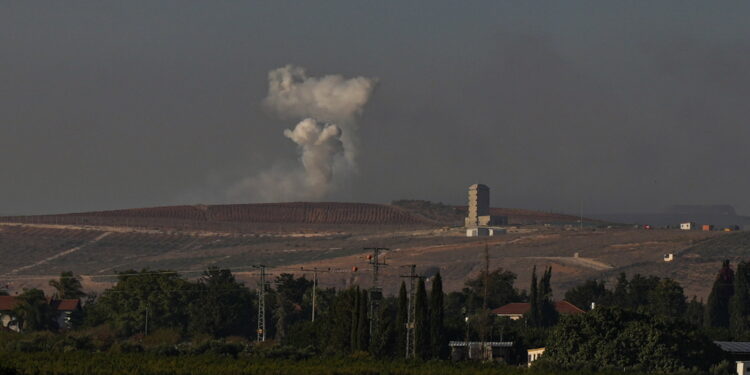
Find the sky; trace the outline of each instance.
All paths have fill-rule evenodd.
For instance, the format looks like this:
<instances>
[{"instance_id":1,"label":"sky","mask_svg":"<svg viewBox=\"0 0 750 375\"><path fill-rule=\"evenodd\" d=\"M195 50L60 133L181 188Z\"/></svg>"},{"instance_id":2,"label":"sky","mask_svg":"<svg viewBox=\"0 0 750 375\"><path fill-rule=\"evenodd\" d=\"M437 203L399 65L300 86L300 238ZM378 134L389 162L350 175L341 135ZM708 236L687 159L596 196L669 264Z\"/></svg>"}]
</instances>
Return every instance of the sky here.
<instances>
[{"instance_id":1,"label":"sky","mask_svg":"<svg viewBox=\"0 0 750 375\"><path fill-rule=\"evenodd\" d=\"M745 171L750 158L750 30L748 2L663 1L659 2L605 1L528 2L524 1L308 1L300 2L148 1L2 1L0 10L0 214L37 214L185 204L266 202L269 196L237 185L275 171L301 171L306 148L286 134L302 119L269 109L269 72L289 65L304 68L308 77L364 78L375 85L364 104L352 115L354 127L341 126L346 138L356 134L356 160L331 166L331 187L314 200L385 203L399 199L420 199L465 205L467 186L479 182L491 187L493 206L564 212L657 212L672 204L731 204L741 213L750 213L750 179Z\"/></svg>"}]
</instances>

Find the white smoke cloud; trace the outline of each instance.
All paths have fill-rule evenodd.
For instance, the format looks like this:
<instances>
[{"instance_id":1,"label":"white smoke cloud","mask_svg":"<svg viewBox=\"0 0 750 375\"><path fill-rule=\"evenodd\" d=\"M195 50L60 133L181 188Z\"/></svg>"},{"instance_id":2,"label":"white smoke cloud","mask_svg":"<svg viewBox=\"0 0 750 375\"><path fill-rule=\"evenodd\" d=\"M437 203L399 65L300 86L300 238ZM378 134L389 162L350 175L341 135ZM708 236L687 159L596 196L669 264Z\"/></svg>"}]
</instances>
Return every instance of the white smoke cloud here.
<instances>
[{"instance_id":1,"label":"white smoke cloud","mask_svg":"<svg viewBox=\"0 0 750 375\"><path fill-rule=\"evenodd\" d=\"M226 192L231 200L251 200L266 202L301 200L322 200L335 189L336 176L342 177L356 170L357 140L356 119L362 112L371 95L376 83L375 79L360 77L347 79L340 75L328 75L321 77L308 77L304 68L288 65L269 72L269 92L263 103L269 110L283 119L302 119L293 130L287 129L282 134L297 144L300 154L301 167L282 168L278 165L257 175L245 178Z\"/></svg>"},{"instance_id":2,"label":"white smoke cloud","mask_svg":"<svg viewBox=\"0 0 750 375\"><path fill-rule=\"evenodd\" d=\"M298 119L309 117L325 122L337 124L343 131L342 140L344 146L346 158L352 168L356 166L356 159L358 144L356 118L361 114L375 87L377 80L372 78L358 77L347 79L340 75L327 75L319 78L315 77L308 77L304 68L290 65L270 71L268 75L269 85L268 95L264 100L264 106L282 118L289 119Z\"/></svg>"},{"instance_id":3,"label":"white smoke cloud","mask_svg":"<svg viewBox=\"0 0 750 375\"><path fill-rule=\"evenodd\" d=\"M317 199L323 198L329 190L333 175L334 158L343 152L343 145L340 139L342 133L338 126L331 124L320 124L314 119L308 118L298 123L294 130L285 130L284 135L296 143L302 151L301 159L306 175L306 185L308 193Z\"/></svg>"}]
</instances>

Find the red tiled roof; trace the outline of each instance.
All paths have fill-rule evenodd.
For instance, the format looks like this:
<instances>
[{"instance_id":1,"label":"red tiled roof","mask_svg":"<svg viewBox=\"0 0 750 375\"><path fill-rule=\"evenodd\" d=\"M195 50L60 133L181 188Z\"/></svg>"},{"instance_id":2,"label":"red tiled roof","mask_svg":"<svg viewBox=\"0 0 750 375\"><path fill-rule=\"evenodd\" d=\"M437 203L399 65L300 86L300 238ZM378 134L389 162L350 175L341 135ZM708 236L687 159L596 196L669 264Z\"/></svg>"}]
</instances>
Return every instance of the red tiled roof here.
<instances>
[{"instance_id":1,"label":"red tiled roof","mask_svg":"<svg viewBox=\"0 0 750 375\"><path fill-rule=\"evenodd\" d=\"M578 314L585 313L585 311L579 308L568 301L563 300L561 301L555 301L555 308L559 313L564 314Z\"/></svg>"},{"instance_id":2,"label":"red tiled roof","mask_svg":"<svg viewBox=\"0 0 750 375\"><path fill-rule=\"evenodd\" d=\"M60 311L72 311L78 309L80 306L80 299L64 299L62 300L48 300L48 302L55 310ZM0 311L10 311L15 307L16 303L16 296L0 296Z\"/></svg>"},{"instance_id":3,"label":"red tiled roof","mask_svg":"<svg viewBox=\"0 0 750 375\"><path fill-rule=\"evenodd\" d=\"M55 309L59 311L72 311L78 309L80 306L80 299L64 299L62 300L58 300L52 301L53 307L56 303Z\"/></svg>"},{"instance_id":4,"label":"red tiled roof","mask_svg":"<svg viewBox=\"0 0 750 375\"><path fill-rule=\"evenodd\" d=\"M498 315L520 315L524 314L530 310L530 303L510 303L495 309L491 313Z\"/></svg>"},{"instance_id":5,"label":"red tiled roof","mask_svg":"<svg viewBox=\"0 0 750 375\"><path fill-rule=\"evenodd\" d=\"M11 296L0 296L0 311L8 311L13 309L15 305L16 301L15 302L15 297Z\"/></svg>"},{"instance_id":6,"label":"red tiled roof","mask_svg":"<svg viewBox=\"0 0 750 375\"><path fill-rule=\"evenodd\" d=\"M496 315L522 315L530 310L530 303L510 303L492 310L492 313ZM585 312L569 302L563 300L563 301L554 301L555 309L561 314L578 314Z\"/></svg>"}]
</instances>

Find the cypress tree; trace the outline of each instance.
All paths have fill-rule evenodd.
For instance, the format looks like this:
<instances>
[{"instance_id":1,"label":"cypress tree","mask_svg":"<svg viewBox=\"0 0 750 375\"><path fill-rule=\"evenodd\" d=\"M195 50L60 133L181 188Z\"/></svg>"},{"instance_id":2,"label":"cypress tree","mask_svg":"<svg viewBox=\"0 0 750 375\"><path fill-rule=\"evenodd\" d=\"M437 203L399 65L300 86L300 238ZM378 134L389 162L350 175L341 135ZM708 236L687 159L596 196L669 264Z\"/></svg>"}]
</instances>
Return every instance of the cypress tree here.
<instances>
[{"instance_id":1,"label":"cypress tree","mask_svg":"<svg viewBox=\"0 0 750 375\"><path fill-rule=\"evenodd\" d=\"M350 336L350 347L352 351L359 350L358 342L359 342L358 336L359 332L359 315L360 290L358 286L352 291L353 297L352 307L350 313L352 317L351 319Z\"/></svg>"},{"instance_id":2,"label":"cypress tree","mask_svg":"<svg viewBox=\"0 0 750 375\"><path fill-rule=\"evenodd\" d=\"M397 358L405 356L406 348L406 326L408 319L408 297L405 282L402 281L399 291L397 303L396 319L395 324L395 337L394 356Z\"/></svg>"},{"instance_id":3,"label":"cypress tree","mask_svg":"<svg viewBox=\"0 0 750 375\"><path fill-rule=\"evenodd\" d=\"M729 302L734 292L734 273L730 267L729 260L725 260L713 286L707 302L704 323L708 327L720 327L729 328Z\"/></svg>"},{"instance_id":4,"label":"cypress tree","mask_svg":"<svg viewBox=\"0 0 750 375\"><path fill-rule=\"evenodd\" d=\"M539 325L541 326L548 327L554 325L558 319L558 314L554 307L554 303L552 300L551 277L552 270L551 266L546 269L540 282L540 285L538 289L538 295L539 301L537 305L539 309Z\"/></svg>"},{"instance_id":5,"label":"cypress tree","mask_svg":"<svg viewBox=\"0 0 750 375\"><path fill-rule=\"evenodd\" d=\"M371 351L376 358L395 357L393 356L403 355L403 353L394 351L396 346L395 337L395 326L394 318L395 312L393 308L393 299L390 299L382 301L379 313L379 323L378 330L373 338L372 337Z\"/></svg>"},{"instance_id":6,"label":"cypress tree","mask_svg":"<svg viewBox=\"0 0 750 375\"><path fill-rule=\"evenodd\" d=\"M335 299L333 303L333 312L334 316L332 320L331 332L329 345L338 353L345 353L351 350L351 337L354 300L353 289L349 289L340 292L335 295Z\"/></svg>"},{"instance_id":7,"label":"cypress tree","mask_svg":"<svg viewBox=\"0 0 750 375\"><path fill-rule=\"evenodd\" d=\"M430 298L430 320L431 358L447 358L448 352L444 322L444 295L442 285L442 280L439 271L434 278Z\"/></svg>"},{"instance_id":8,"label":"cypress tree","mask_svg":"<svg viewBox=\"0 0 750 375\"><path fill-rule=\"evenodd\" d=\"M417 285L415 300L415 349L417 358L425 359L429 358L430 348L430 335L429 314L427 301L427 297L424 279L419 278Z\"/></svg>"},{"instance_id":9,"label":"cypress tree","mask_svg":"<svg viewBox=\"0 0 750 375\"><path fill-rule=\"evenodd\" d=\"M696 326L703 326L704 311L704 307L702 301L698 301L696 296L693 296L692 300L688 303L686 308L685 315L685 320L692 324Z\"/></svg>"},{"instance_id":10,"label":"cypress tree","mask_svg":"<svg viewBox=\"0 0 750 375\"><path fill-rule=\"evenodd\" d=\"M531 326L538 326L540 322L540 308L538 303L539 301L539 296L536 273L536 266L534 266L532 272L529 300L530 304L530 309L526 318L527 324Z\"/></svg>"},{"instance_id":11,"label":"cypress tree","mask_svg":"<svg viewBox=\"0 0 750 375\"><path fill-rule=\"evenodd\" d=\"M359 314L358 318L357 339L357 350L364 351L369 349L369 333L368 304L368 294L367 290L362 290L360 294L359 301Z\"/></svg>"},{"instance_id":12,"label":"cypress tree","mask_svg":"<svg viewBox=\"0 0 750 375\"><path fill-rule=\"evenodd\" d=\"M748 333L748 316L750 312L750 285L748 285L750 277L750 264L741 261L737 266L734 281L734 294L730 300L730 326L735 339L743 337Z\"/></svg>"}]
</instances>

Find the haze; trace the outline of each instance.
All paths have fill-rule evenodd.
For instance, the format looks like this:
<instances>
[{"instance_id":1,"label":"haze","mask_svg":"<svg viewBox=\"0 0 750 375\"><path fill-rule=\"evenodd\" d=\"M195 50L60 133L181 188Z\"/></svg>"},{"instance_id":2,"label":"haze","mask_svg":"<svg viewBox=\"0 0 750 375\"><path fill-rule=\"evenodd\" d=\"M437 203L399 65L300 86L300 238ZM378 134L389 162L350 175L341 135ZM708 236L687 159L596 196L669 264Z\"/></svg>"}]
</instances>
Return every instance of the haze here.
<instances>
[{"instance_id":1,"label":"haze","mask_svg":"<svg viewBox=\"0 0 750 375\"><path fill-rule=\"evenodd\" d=\"M656 212L671 204L732 204L741 213L750 213L750 184L745 167L750 158L750 105L750 2L457 2L231 2L211 1L43 2L0 2L0 214L35 214L197 203L246 203L263 201L258 195L229 196L226 190L251 175L298 166L301 150L282 133L299 122L270 113L262 104L268 93L268 72L290 64L306 68L310 76L372 77L378 84L357 120L359 140L356 169L322 200L376 202L413 198L465 205L466 186L479 181L492 187L492 206L529 208L561 212L577 212L581 204L586 212Z\"/></svg>"}]
</instances>

